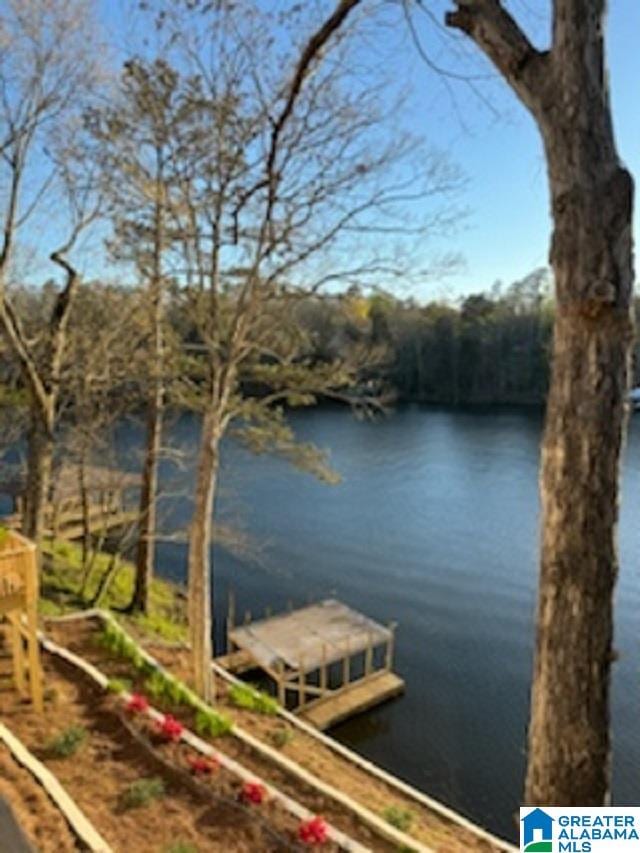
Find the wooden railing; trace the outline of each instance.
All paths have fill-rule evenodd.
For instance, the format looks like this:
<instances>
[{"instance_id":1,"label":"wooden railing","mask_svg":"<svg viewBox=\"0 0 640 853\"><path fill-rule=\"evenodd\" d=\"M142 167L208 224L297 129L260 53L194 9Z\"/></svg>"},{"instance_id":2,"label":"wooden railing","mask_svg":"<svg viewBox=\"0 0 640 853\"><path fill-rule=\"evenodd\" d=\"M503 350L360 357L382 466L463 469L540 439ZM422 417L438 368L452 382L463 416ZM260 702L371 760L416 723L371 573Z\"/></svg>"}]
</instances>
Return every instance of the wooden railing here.
<instances>
[{"instance_id":1,"label":"wooden railing","mask_svg":"<svg viewBox=\"0 0 640 853\"><path fill-rule=\"evenodd\" d=\"M5 616L9 623L9 635L13 661L13 671L16 688L21 695L26 695L28 681L28 692L36 709L42 712L43 706L42 671L37 633L37 617L39 593L37 550L34 544L16 532L3 530L0 540L0 616Z\"/></svg>"}]
</instances>

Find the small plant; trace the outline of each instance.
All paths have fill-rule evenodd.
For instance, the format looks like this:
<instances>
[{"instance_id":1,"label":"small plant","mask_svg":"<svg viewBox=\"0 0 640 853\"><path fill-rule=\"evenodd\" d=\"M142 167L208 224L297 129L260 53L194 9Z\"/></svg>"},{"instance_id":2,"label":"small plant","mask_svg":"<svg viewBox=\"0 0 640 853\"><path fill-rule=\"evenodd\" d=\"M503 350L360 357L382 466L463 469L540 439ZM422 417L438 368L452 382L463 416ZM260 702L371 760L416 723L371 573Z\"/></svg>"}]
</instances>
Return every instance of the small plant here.
<instances>
[{"instance_id":1,"label":"small plant","mask_svg":"<svg viewBox=\"0 0 640 853\"><path fill-rule=\"evenodd\" d=\"M198 848L192 844L188 842L179 841L164 848L164 853L198 853Z\"/></svg>"},{"instance_id":2,"label":"small plant","mask_svg":"<svg viewBox=\"0 0 640 853\"><path fill-rule=\"evenodd\" d=\"M302 822L299 827L298 832L298 837L301 842L309 846L320 846L324 844L328 841L328 827L324 819L320 815L313 818Z\"/></svg>"},{"instance_id":3,"label":"small plant","mask_svg":"<svg viewBox=\"0 0 640 853\"><path fill-rule=\"evenodd\" d=\"M294 734L291 729L282 727L277 729L271 733L270 738L275 747L280 749L289 744L294 739Z\"/></svg>"},{"instance_id":4,"label":"small plant","mask_svg":"<svg viewBox=\"0 0 640 853\"><path fill-rule=\"evenodd\" d=\"M47 754L54 758L67 758L74 755L87 738L87 732L82 726L71 726L61 732L47 743L45 749Z\"/></svg>"},{"instance_id":5,"label":"small plant","mask_svg":"<svg viewBox=\"0 0 640 853\"><path fill-rule=\"evenodd\" d=\"M196 714L195 725L196 731L199 735L214 738L221 736L230 732L232 727L231 721L222 715L211 710L199 709Z\"/></svg>"},{"instance_id":6,"label":"small plant","mask_svg":"<svg viewBox=\"0 0 640 853\"><path fill-rule=\"evenodd\" d=\"M191 697L188 690L178 681L166 673L159 669L154 669L145 682L145 687L150 695L157 699L164 699L171 705L190 704Z\"/></svg>"},{"instance_id":7,"label":"small plant","mask_svg":"<svg viewBox=\"0 0 640 853\"><path fill-rule=\"evenodd\" d=\"M49 702L53 704L57 703L59 696L58 692L55 688L51 687L44 690L43 698L45 702Z\"/></svg>"},{"instance_id":8,"label":"small plant","mask_svg":"<svg viewBox=\"0 0 640 853\"><path fill-rule=\"evenodd\" d=\"M130 697L125 706L126 711L131 714L136 714L145 713L149 707L149 703L145 695L133 693Z\"/></svg>"},{"instance_id":9,"label":"small plant","mask_svg":"<svg viewBox=\"0 0 640 853\"><path fill-rule=\"evenodd\" d=\"M413 815L411 811L397 806L388 806L383 812L384 819L391 825L400 831L407 832L411 827L413 820Z\"/></svg>"},{"instance_id":10,"label":"small plant","mask_svg":"<svg viewBox=\"0 0 640 853\"><path fill-rule=\"evenodd\" d=\"M110 679L107 684L106 688L108 691L117 695L125 692L129 690L131 685L131 682L125 679Z\"/></svg>"},{"instance_id":11,"label":"small plant","mask_svg":"<svg viewBox=\"0 0 640 853\"><path fill-rule=\"evenodd\" d=\"M142 669L149 664L144 658L134 641L129 638L119 627L109 621L104 627L98 638L99 644L115 655L130 661L136 669Z\"/></svg>"},{"instance_id":12,"label":"small plant","mask_svg":"<svg viewBox=\"0 0 640 853\"><path fill-rule=\"evenodd\" d=\"M182 724L174 717L170 714L166 714L158 724L157 730L163 739L170 742L176 742L181 739L184 728Z\"/></svg>"},{"instance_id":13,"label":"small plant","mask_svg":"<svg viewBox=\"0 0 640 853\"><path fill-rule=\"evenodd\" d=\"M238 707L268 715L274 715L278 712L279 706L276 700L267 694L249 685L243 684L234 684L229 690L229 698L232 703Z\"/></svg>"},{"instance_id":14,"label":"small plant","mask_svg":"<svg viewBox=\"0 0 640 853\"><path fill-rule=\"evenodd\" d=\"M9 543L9 530L4 526L0 524L0 550L6 548Z\"/></svg>"},{"instance_id":15,"label":"small plant","mask_svg":"<svg viewBox=\"0 0 640 853\"><path fill-rule=\"evenodd\" d=\"M263 803L266 798L266 791L265 787L262 783L255 781L248 781L243 784L239 797L243 803L251 805L259 805Z\"/></svg>"},{"instance_id":16,"label":"small plant","mask_svg":"<svg viewBox=\"0 0 640 853\"><path fill-rule=\"evenodd\" d=\"M129 785L123 792L120 798L121 806L126 810L144 807L153 800L162 797L165 793L165 785L162 779L158 777L152 777L138 780Z\"/></svg>"},{"instance_id":17,"label":"small plant","mask_svg":"<svg viewBox=\"0 0 640 853\"><path fill-rule=\"evenodd\" d=\"M219 763L215 758L197 754L188 756L187 761L191 770L194 775L211 775L219 769Z\"/></svg>"}]
</instances>

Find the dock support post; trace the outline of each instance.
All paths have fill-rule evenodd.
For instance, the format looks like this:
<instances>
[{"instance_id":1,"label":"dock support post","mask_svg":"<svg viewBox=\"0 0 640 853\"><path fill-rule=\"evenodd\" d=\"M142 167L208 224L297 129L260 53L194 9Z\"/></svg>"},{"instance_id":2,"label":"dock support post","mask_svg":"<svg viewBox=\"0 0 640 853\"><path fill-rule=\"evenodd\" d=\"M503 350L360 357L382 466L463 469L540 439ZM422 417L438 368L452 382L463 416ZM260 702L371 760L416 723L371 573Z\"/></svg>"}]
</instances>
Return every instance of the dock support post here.
<instances>
[{"instance_id":1,"label":"dock support post","mask_svg":"<svg viewBox=\"0 0 640 853\"><path fill-rule=\"evenodd\" d=\"M327 684L328 680L327 675L327 665L326 661L327 657L326 650L326 646L324 643L322 646L321 662L320 673L320 687L323 693L327 693Z\"/></svg>"},{"instance_id":2,"label":"dock support post","mask_svg":"<svg viewBox=\"0 0 640 853\"><path fill-rule=\"evenodd\" d=\"M301 655L299 662L299 707L302 708L306 703L306 693L305 689L306 679L304 669L304 661Z\"/></svg>"},{"instance_id":3,"label":"dock support post","mask_svg":"<svg viewBox=\"0 0 640 853\"><path fill-rule=\"evenodd\" d=\"M346 644L346 654L343 661L343 685L347 685L350 681L350 643L347 637Z\"/></svg>"},{"instance_id":4,"label":"dock support post","mask_svg":"<svg viewBox=\"0 0 640 853\"><path fill-rule=\"evenodd\" d=\"M278 674L277 683L278 702L284 709L286 706L286 691L284 679L284 664L282 660L278 660L276 666L277 676Z\"/></svg>"},{"instance_id":5,"label":"dock support post","mask_svg":"<svg viewBox=\"0 0 640 853\"><path fill-rule=\"evenodd\" d=\"M232 588L229 588L228 597L227 631L227 654L231 654L233 650L233 644L230 638L230 634L235 626L235 596Z\"/></svg>"},{"instance_id":6,"label":"dock support post","mask_svg":"<svg viewBox=\"0 0 640 853\"><path fill-rule=\"evenodd\" d=\"M396 621L389 623L390 637L387 643L386 652L385 668L387 671L391 671L393 666L395 632L397 625Z\"/></svg>"},{"instance_id":7,"label":"dock support post","mask_svg":"<svg viewBox=\"0 0 640 853\"><path fill-rule=\"evenodd\" d=\"M244 619L244 624L247 625L251 623L251 611L246 609Z\"/></svg>"},{"instance_id":8,"label":"dock support post","mask_svg":"<svg viewBox=\"0 0 640 853\"><path fill-rule=\"evenodd\" d=\"M365 651L365 677L371 674L373 667L373 637L370 631L368 637L367 647Z\"/></svg>"}]
</instances>

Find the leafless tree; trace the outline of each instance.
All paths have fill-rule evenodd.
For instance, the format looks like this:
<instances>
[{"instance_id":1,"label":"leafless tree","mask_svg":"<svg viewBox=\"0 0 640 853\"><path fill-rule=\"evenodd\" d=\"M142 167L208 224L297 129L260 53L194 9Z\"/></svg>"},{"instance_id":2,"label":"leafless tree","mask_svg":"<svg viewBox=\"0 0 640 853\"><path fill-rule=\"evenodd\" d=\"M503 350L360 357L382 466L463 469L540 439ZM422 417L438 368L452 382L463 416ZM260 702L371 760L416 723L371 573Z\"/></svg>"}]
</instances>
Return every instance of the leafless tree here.
<instances>
[{"instance_id":1,"label":"leafless tree","mask_svg":"<svg viewBox=\"0 0 640 853\"><path fill-rule=\"evenodd\" d=\"M93 34L91 4L80 0L7 0L0 14L0 186L2 195L0 253L0 327L21 369L30 400L31 425L29 430L28 483L23 531L38 542L42 535L44 510L49 488L60 381L70 310L79 284L79 274L69 255L82 231L95 219L97 209L90 172L81 159L79 117L87 96L97 79L97 72L89 45ZM9 284L19 238L33 239L46 203L55 205L59 218L45 250L63 277L49 316L34 341L27 333L10 295Z\"/></svg>"},{"instance_id":2,"label":"leafless tree","mask_svg":"<svg viewBox=\"0 0 640 853\"><path fill-rule=\"evenodd\" d=\"M211 697L211 544L222 438L232 430L258 452L275 452L321 476L332 477L321 454L311 446L298 444L285 416L285 406L310 405L324 395L363 405L373 402L372 395L357 396L365 354L354 348L340 359L315 361L295 313L302 300L325 286L414 275L412 245L430 230L446 226L451 211L442 201L459 186L459 176L441 156L425 154L418 141L389 128L384 119L388 106L376 85L362 80L350 62L347 39L329 39L340 23L340 12L299 59L297 35L283 59L272 21L254 3L211 8L200 37L181 22L176 39L182 52L179 67L193 69L183 85L198 108L189 115L187 167L168 204L176 234L182 238L182 255L172 270L192 324L181 400L202 412L202 426L189 545L189 622L195 684L200 694ZM311 24L298 7L279 20L296 34ZM419 155L421 175L415 169Z\"/></svg>"}]
</instances>

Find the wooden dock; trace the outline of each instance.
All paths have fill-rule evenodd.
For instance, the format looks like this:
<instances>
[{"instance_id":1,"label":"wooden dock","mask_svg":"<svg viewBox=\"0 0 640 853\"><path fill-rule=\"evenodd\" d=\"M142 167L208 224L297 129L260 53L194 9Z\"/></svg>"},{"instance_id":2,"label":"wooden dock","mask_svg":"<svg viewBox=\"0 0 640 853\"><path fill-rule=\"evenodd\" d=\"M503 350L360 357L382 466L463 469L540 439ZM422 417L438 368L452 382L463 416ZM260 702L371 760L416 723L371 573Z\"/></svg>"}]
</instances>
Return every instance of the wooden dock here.
<instances>
[{"instance_id":1,"label":"wooden dock","mask_svg":"<svg viewBox=\"0 0 640 853\"><path fill-rule=\"evenodd\" d=\"M404 681L392 672L395 624L386 627L332 598L297 610L255 621L247 613L244 626L234 627L234 607L230 606L227 635L228 653L217 660L220 665L237 674L258 668L273 681L280 704L293 710L322 730L403 693Z\"/></svg>"},{"instance_id":2,"label":"wooden dock","mask_svg":"<svg viewBox=\"0 0 640 853\"><path fill-rule=\"evenodd\" d=\"M113 530L126 527L137 522L139 515L136 506L127 505L125 498L127 493L139 489L141 482L140 475L99 466L87 466L82 469L68 463L63 465L53 474L51 491L44 515L46 537L69 540L80 539L87 533L92 536L102 536ZM13 500L13 512L2 519L2 524L13 529L20 529L25 505L26 482L23 475L15 475L0 483L0 494L7 494Z\"/></svg>"}]
</instances>

